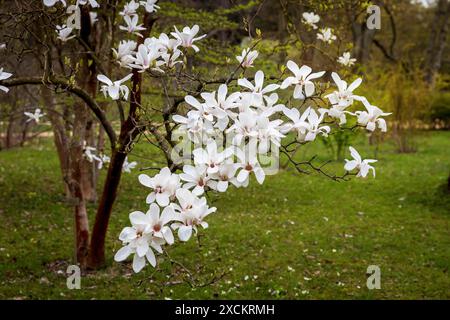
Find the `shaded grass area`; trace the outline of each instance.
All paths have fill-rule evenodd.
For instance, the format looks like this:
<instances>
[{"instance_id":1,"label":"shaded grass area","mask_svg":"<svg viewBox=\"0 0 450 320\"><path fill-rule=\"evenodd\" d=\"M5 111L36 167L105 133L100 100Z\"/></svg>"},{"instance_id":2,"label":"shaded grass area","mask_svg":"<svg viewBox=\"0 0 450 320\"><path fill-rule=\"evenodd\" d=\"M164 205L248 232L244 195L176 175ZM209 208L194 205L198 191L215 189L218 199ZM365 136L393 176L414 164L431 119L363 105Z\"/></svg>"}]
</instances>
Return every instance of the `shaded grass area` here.
<instances>
[{"instance_id":1,"label":"shaded grass area","mask_svg":"<svg viewBox=\"0 0 450 320\"><path fill-rule=\"evenodd\" d=\"M412 154L397 154L389 143L382 144L378 153L377 178L338 183L318 175L300 175L290 168L270 177L262 187L253 180L247 189L233 189L219 197L211 194L210 200L219 210L208 218L210 229L200 231L199 239L167 248L171 259L161 255L157 270L149 267L137 275L133 274L129 263L119 264L113 262L112 257L121 245L117 238L121 229L128 224L128 213L134 210L146 210L145 199L148 191L137 182L138 170L124 176L108 234L107 245L108 268L82 276L81 290L67 290L65 272L73 254L73 220L71 206L63 197L61 179L56 155L49 140L20 149L0 152L0 298L33 299L103 298L126 299L198 299L268 299L349 299L395 299L450 298L450 196L443 191L450 168L450 131L421 134L418 153ZM378 265L381 270L381 290L368 290L366 286L366 270L369 265ZM141 167L152 166L154 161L145 161L140 156L152 158L151 151L139 145L133 158ZM325 159L328 154L320 144L314 144L298 156L306 159L317 153ZM362 137L355 145L364 157L373 158L373 150ZM328 170L342 172L343 162L331 163ZM91 224L94 217L95 205L89 205Z\"/></svg>"}]
</instances>

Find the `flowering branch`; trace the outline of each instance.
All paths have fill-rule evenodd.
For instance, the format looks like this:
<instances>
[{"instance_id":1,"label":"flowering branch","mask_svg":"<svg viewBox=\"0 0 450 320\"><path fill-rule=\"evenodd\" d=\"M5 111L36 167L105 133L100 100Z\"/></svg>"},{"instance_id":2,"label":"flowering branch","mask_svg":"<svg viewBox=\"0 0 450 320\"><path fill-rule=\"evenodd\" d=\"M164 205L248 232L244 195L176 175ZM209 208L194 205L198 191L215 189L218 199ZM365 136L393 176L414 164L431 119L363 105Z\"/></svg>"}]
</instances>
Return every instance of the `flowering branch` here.
<instances>
[{"instance_id":1,"label":"flowering branch","mask_svg":"<svg viewBox=\"0 0 450 320\"><path fill-rule=\"evenodd\" d=\"M82 99L95 115L107 133L112 148L114 148L117 140L116 134L104 112L97 103L86 91L64 79L52 76L50 77L27 77L15 78L7 80L0 80L0 85L8 87L12 87L24 85L37 85L54 86L57 88L61 88L65 91L69 92Z\"/></svg>"}]
</instances>

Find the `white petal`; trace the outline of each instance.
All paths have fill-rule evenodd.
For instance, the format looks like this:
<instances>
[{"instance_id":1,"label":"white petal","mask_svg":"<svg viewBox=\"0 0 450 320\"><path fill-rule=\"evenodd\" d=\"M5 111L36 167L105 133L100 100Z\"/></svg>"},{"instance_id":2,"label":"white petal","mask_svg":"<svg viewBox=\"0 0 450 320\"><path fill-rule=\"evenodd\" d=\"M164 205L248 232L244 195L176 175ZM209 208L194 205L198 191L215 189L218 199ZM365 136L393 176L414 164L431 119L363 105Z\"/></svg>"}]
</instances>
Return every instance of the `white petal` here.
<instances>
[{"instance_id":1,"label":"white petal","mask_svg":"<svg viewBox=\"0 0 450 320\"><path fill-rule=\"evenodd\" d=\"M315 90L314 84L311 82L306 82L305 85L305 93L307 97L309 97L313 95Z\"/></svg>"},{"instance_id":2,"label":"white petal","mask_svg":"<svg viewBox=\"0 0 450 320\"><path fill-rule=\"evenodd\" d=\"M170 246L171 245L174 243L174 237L172 232L170 228L166 226L167 227L163 227L162 231L164 238Z\"/></svg>"},{"instance_id":3,"label":"white petal","mask_svg":"<svg viewBox=\"0 0 450 320\"><path fill-rule=\"evenodd\" d=\"M168 194L164 193L157 193L156 196L156 201L160 206L164 207L168 205L170 201L169 196Z\"/></svg>"},{"instance_id":4,"label":"white petal","mask_svg":"<svg viewBox=\"0 0 450 320\"><path fill-rule=\"evenodd\" d=\"M156 258L154 252L150 249L149 249L146 255L146 257L149 263L154 267L156 266Z\"/></svg>"},{"instance_id":5,"label":"white petal","mask_svg":"<svg viewBox=\"0 0 450 320\"><path fill-rule=\"evenodd\" d=\"M147 241L143 241L145 242L139 243L141 244L137 246L136 251L136 252L139 257L143 257L147 252L149 250L149 246Z\"/></svg>"},{"instance_id":6,"label":"white petal","mask_svg":"<svg viewBox=\"0 0 450 320\"><path fill-rule=\"evenodd\" d=\"M350 83L350 86L346 89L351 92L355 90L355 89L359 87L362 82L362 78L360 78L356 79L351 85Z\"/></svg>"},{"instance_id":7,"label":"white petal","mask_svg":"<svg viewBox=\"0 0 450 320\"><path fill-rule=\"evenodd\" d=\"M130 220L133 225L144 225L148 223L148 218L143 212L139 211L135 211L131 213L130 214Z\"/></svg>"},{"instance_id":8,"label":"white petal","mask_svg":"<svg viewBox=\"0 0 450 320\"><path fill-rule=\"evenodd\" d=\"M135 273L137 273L141 271L144 268L145 264L145 257L140 257L136 254L135 253L132 266Z\"/></svg>"},{"instance_id":9,"label":"white petal","mask_svg":"<svg viewBox=\"0 0 450 320\"><path fill-rule=\"evenodd\" d=\"M110 86L114 85L113 84L111 80L104 75L99 75L98 74L97 79L100 81Z\"/></svg>"},{"instance_id":10,"label":"white petal","mask_svg":"<svg viewBox=\"0 0 450 320\"><path fill-rule=\"evenodd\" d=\"M217 190L220 192L225 192L227 190L228 186L228 182L226 181L219 181L217 184Z\"/></svg>"},{"instance_id":11,"label":"white petal","mask_svg":"<svg viewBox=\"0 0 450 320\"><path fill-rule=\"evenodd\" d=\"M348 161L348 159L344 167L344 169L347 171L351 171L357 167L358 163L356 160L352 160Z\"/></svg>"},{"instance_id":12,"label":"white petal","mask_svg":"<svg viewBox=\"0 0 450 320\"><path fill-rule=\"evenodd\" d=\"M187 226L183 225L178 230L178 236L181 241L188 241L190 238L192 234L192 228L191 226Z\"/></svg>"},{"instance_id":13,"label":"white petal","mask_svg":"<svg viewBox=\"0 0 450 320\"><path fill-rule=\"evenodd\" d=\"M262 184L263 183L265 178L265 174L263 170L264 169L259 168L255 170L254 169L255 176L259 184Z\"/></svg>"},{"instance_id":14,"label":"white petal","mask_svg":"<svg viewBox=\"0 0 450 320\"><path fill-rule=\"evenodd\" d=\"M150 192L152 193L149 193L146 199L146 203L149 204L154 202L156 198L156 193L154 192Z\"/></svg>"},{"instance_id":15,"label":"white petal","mask_svg":"<svg viewBox=\"0 0 450 320\"><path fill-rule=\"evenodd\" d=\"M239 172L239 173L237 177L237 181L241 183L242 183L248 179L249 173L247 170L243 169Z\"/></svg>"},{"instance_id":16,"label":"white petal","mask_svg":"<svg viewBox=\"0 0 450 320\"><path fill-rule=\"evenodd\" d=\"M114 257L114 260L118 262L124 261L124 260L128 258L128 257L131 253L131 248L130 250L129 246L125 246L118 250Z\"/></svg>"}]
</instances>

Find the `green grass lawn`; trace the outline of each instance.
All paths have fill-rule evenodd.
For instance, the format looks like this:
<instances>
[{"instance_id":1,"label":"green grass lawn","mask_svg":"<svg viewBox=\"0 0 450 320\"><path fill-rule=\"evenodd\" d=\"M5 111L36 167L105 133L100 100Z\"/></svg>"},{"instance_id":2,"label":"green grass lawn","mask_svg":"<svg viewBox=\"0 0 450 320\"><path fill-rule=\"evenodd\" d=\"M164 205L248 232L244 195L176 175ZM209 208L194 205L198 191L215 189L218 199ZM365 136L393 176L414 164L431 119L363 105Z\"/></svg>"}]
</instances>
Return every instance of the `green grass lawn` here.
<instances>
[{"instance_id":1,"label":"green grass lawn","mask_svg":"<svg viewBox=\"0 0 450 320\"><path fill-rule=\"evenodd\" d=\"M397 299L450 298L450 196L443 191L450 169L450 132L423 133L419 138L419 151L414 154L398 154L391 143L382 143L378 154L377 177L338 183L318 175L300 175L291 169L269 177L262 187L253 180L248 189L234 189L220 196L212 195L210 200L219 210L208 218L210 229L200 231L200 239L167 247L171 260L161 255L157 270L149 266L138 274L133 274L129 263L117 264L111 258L122 245L117 238L121 229L128 224L128 213L134 210L146 210L145 199L148 191L137 182L138 170L124 176L111 221L107 242L108 268L82 277L81 290L67 290L65 271L73 256L74 236L72 210L63 198L61 178L56 155L50 141L43 140L21 149L0 152L0 298L7 299L103 299L165 299L323 299ZM366 286L366 270L369 265L378 265L381 270L381 290L368 290ZM320 144L306 148L300 156L306 158L316 153L325 159L328 153ZM373 158L373 149L362 138L355 144L364 157ZM331 164L330 170L343 171L343 161ZM143 167L152 163L130 155L130 160L138 160ZM90 204L90 222L93 222L95 206ZM147 155L145 147L139 147L135 154Z\"/></svg>"}]
</instances>

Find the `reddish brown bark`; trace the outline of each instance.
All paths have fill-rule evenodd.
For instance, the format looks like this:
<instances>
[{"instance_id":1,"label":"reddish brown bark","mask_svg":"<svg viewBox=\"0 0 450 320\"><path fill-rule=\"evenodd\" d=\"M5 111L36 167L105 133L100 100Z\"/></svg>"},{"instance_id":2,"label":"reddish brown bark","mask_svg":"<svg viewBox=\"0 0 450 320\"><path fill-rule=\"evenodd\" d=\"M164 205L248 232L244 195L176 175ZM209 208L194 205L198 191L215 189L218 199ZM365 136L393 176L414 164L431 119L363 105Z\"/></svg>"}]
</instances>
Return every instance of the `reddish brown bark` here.
<instances>
[{"instance_id":1,"label":"reddish brown bark","mask_svg":"<svg viewBox=\"0 0 450 320\"><path fill-rule=\"evenodd\" d=\"M96 218L92 232L91 244L89 252L89 259L88 264L90 268L96 269L104 265L105 261L105 257L104 253L105 249L105 238L113 205L117 196L117 192L122 172L122 167L127 154L115 151L114 151L112 156L104 186L97 212Z\"/></svg>"},{"instance_id":2,"label":"reddish brown bark","mask_svg":"<svg viewBox=\"0 0 450 320\"><path fill-rule=\"evenodd\" d=\"M105 262L105 239L113 206L117 196L117 192L120 182L123 164L128 153L132 143L138 134L138 131L135 125L137 118L136 112L141 103L141 74L133 70L133 86L131 92L131 98L129 115L125 122L122 124L119 139L118 149L114 150L112 156L99 205L92 233L91 243L89 255L89 267L95 269L102 267Z\"/></svg>"},{"instance_id":3,"label":"reddish brown bark","mask_svg":"<svg viewBox=\"0 0 450 320\"><path fill-rule=\"evenodd\" d=\"M97 198L97 194L96 190L97 180L96 167L95 163L83 159L81 166L81 185L84 197L86 201L96 202ZM80 83L83 83L83 87L87 93L93 97L95 97L97 92L97 68L95 60L89 52L83 56L82 73L81 71L82 77ZM96 37L95 28L91 24L89 11L87 7L82 7L81 18L82 28L80 34L83 42L90 47L92 51L96 52ZM93 116L86 110L85 136L84 139L89 146L96 146L95 128Z\"/></svg>"},{"instance_id":4,"label":"reddish brown bark","mask_svg":"<svg viewBox=\"0 0 450 320\"><path fill-rule=\"evenodd\" d=\"M141 104L141 93L142 79L141 74L134 68L132 80L132 88L130 96L130 107L127 119L124 122L121 127L118 146L113 152L102 194L97 212L92 234L88 263L89 268L96 269L101 268L105 263L105 240L113 205L116 199L122 171L123 164L127 155L131 151L132 144L140 132L136 126L139 121L139 117L137 112ZM151 28L155 20L151 19L147 13L144 19L144 23L147 27L147 33L150 33ZM143 38L138 38L138 45L143 43Z\"/></svg>"},{"instance_id":5,"label":"reddish brown bark","mask_svg":"<svg viewBox=\"0 0 450 320\"><path fill-rule=\"evenodd\" d=\"M64 191L67 199L71 197L70 190L68 183L69 175L69 144L68 146L69 139L66 133L64 125L63 120L61 120L56 111L54 97L50 89L46 87L42 87L41 92L42 98L47 109L48 110L47 115L52 125L53 137L59 161L62 176L64 185Z\"/></svg>"},{"instance_id":6,"label":"reddish brown bark","mask_svg":"<svg viewBox=\"0 0 450 320\"><path fill-rule=\"evenodd\" d=\"M76 239L75 245L76 253L76 260L83 269L86 266L89 246L89 232L88 219L85 199L83 193L81 182L83 154L83 141L85 134L86 110L84 110L85 107L82 103L75 107L75 115L74 119L72 140L70 145L69 160L69 168L70 172L69 181L69 186L74 204L75 233Z\"/></svg>"},{"instance_id":7,"label":"reddish brown bark","mask_svg":"<svg viewBox=\"0 0 450 320\"><path fill-rule=\"evenodd\" d=\"M93 164L85 160L83 153L83 147L84 141L88 141L92 134L92 119L87 106L83 103L76 103L74 107L74 119L69 156L69 165L70 171L69 186L74 203L74 210L76 245L76 262L84 269L87 265L89 246L89 226L86 205L86 201L95 198L95 190L92 184L92 174ZM90 54L83 54L79 59L82 63L80 71L78 75L78 82L85 85L82 86L89 95L95 95L96 88L95 79L95 65ZM90 17L87 8L83 7L81 14L81 24L80 37L85 43L89 44L91 29Z\"/></svg>"}]
</instances>

